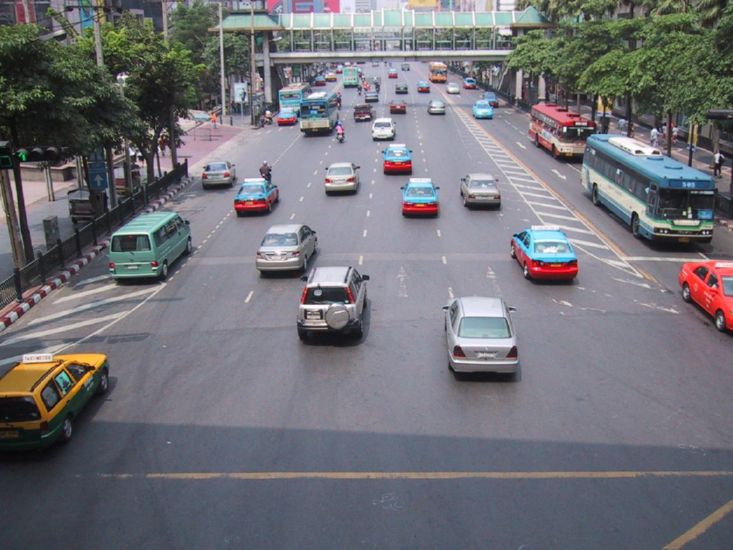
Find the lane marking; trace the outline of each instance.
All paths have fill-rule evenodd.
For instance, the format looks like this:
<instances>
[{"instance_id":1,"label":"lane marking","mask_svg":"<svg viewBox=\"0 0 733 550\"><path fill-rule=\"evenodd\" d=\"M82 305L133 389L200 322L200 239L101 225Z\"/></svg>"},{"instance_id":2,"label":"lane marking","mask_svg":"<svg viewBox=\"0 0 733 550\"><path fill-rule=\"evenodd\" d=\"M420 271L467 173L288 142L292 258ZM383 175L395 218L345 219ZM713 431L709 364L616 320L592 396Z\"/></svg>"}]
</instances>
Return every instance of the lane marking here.
<instances>
[{"instance_id":1,"label":"lane marking","mask_svg":"<svg viewBox=\"0 0 733 550\"><path fill-rule=\"evenodd\" d=\"M532 201L527 201L528 204L542 208L552 208L567 211L567 207L560 205L554 205L543 203Z\"/></svg>"},{"instance_id":2,"label":"lane marking","mask_svg":"<svg viewBox=\"0 0 733 550\"><path fill-rule=\"evenodd\" d=\"M572 238L569 238L570 242L576 245L583 246L587 246L601 249L605 249L609 248L604 244L591 242Z\"/></svg>"},{"instance_id":3,"label":"lane marking","mask_svg":"<svg viewBox=\"0 0 733 550\"><path fill-rule=\"evenodd\" d=\"M369 199L372 199L373 197L373 195L370 191L369 195Z\"/></svg>"},{"instance_id":4,"label":"lane marking","mask_svg":"<svg viewBox=\"0 0 733 550\"><path fill-rule=\"evenodd\" d=\"M521 149L525 150L527 149L525 145L518 141L516 142L515 142Z\"/></svg>"},{"instance_id":5,"label":"lane marking","mask_svg":"<svg viewBox=\"0 0 733 550\"><path fill-rule=\"evenodd\" d=\"M449 299L453 300L455 296L454 297L454 292L452 288L453 287L448 287L448 291Z\"/></svg>"},{"instance_id":6,"label":"lane marking","mask_svg":"<svg viewBox=\"0 0 733 550\"><path fill-rule=\"evenodd\" d=\"M311 182L308 182L306 186L308 188L312 187L311 186Z\"/></svg>"},{"instance_id":7,"label":"lane marking","mask_svg":"<svg viewBox=\"0 0 733 550\"><path fill-rule=\"evenodd\" d=\"M557 176L563 180L567 180L567 177L559 172L557 169L552 169L551 171Z\"/></svg>"},{"instance_id":8,"label":"lane marking","mask_svg":"<svg viewBox=\"0 0 733 550\"><path fill-rule=\"evenodd\" d=\"M111 274L107 274L93 277L79 281L74 286L74 288L85 286L89 284L112 278Z\"/></svg>"},{"instance_id":9,"label":"lane marking","mask_svg":"<svg viewBox=\"0 0 733 550\"><path fill-rule=\"evenodd\" d=\"M367 229L364 229L363 232L363 237L366 238L367 234Z\"/></svg>"},{"instance_id":10,"label":"lane marking","mask_svg":"<svg viewBox=\"0 0 733 550\"><path fill-rule=\"evenodd\" d=\"M244 301L245 304L248 304L250 301L253 295L253 291L251 290L247 295Z\"/></svg>"},{"instance_id":11,"label":"lane marking","mask_svg":"<svg viewBox=\"0 0 733 550\"><path fill-rule=\"evenodd\" d=\"M445 255L444 255L440 258L442 259L442 262L445 266L447 263L447 259Z\"/></svg>"},{"instance_id":12,"label":"lane marking","mask_svg":"<svg viewBox=\"0 0 733 550\"><path fill-rule=\"evenodd\" d=\"M684 263L694 261L696 260L692 258L664 257L628 256L622 258L623 260L637 262L641 261L658 262L669 262Z\"/></svg>"},{"instance_id":13,"label":"lane marking","mask_svg":"<svg viewBox=\"0 0 733 550\"><path fill-rule=\"evenodd\" d=\"M439 238L443 235L441 235L441 231L440 229L436 229L436 233L438 238Z\"/></svg>"},{"instance_id":14,"label":"lane marking","mask_svg":"<svg viewBox=\"0 0 733 550\"><path fill-rule=\"evenodd\" d=\"M291 220L295 218L295 213L291 213L290 217L289 219Z\"/></svg>"},{"instance_id":15,"label":"lane marking","mask_svg":"<svg viewBox=\"0 0 733 550\"><path fill-rule=\"evenodd\" d=\"M577 221L576 217L557 214L554 214L542 212L541 215L545 217L555 218L560 219L572 221Z\"/></svg>"},{"instance_id":16,"label":"lane marking","mask_svg":"<svg viewBox=\"0 0 733 550\"><path fill-rule=\"evenodd\" d=\"M358 265L360 265L360 267L363 263L363 255L360 255L358 259Z\"/></svg>"},{"instance_id":17,"label":"lane marking","mask_svg":"<svg viewBox=\"0 0 733 550\"><path fill-rule=\"evenodd\" d=\"M679 550L703 534L711 527L720 521L733 510L733 499L732 499L695 525L670 543L664 546L664 550Z\"/></svg>"},{"instance_id":18,"label":"lane marking","mask_svg":"<svg viewBox=\"0 0 733 550\"><path fill-rule=\"evenodd\" d=\"M299 201L299 202L303 202L304 200L304 196L300 196Z\"/></svg>"},{"instance_id":19,"label":"lane marking","mask_svg":"<svg viewBox=\"0 0 733 550\"><path fill-rule=\"evenodd\" d=\"M52 304L56 304L70 301L75 299L84 297L108 291L119 287L115 284L109 284L98 288L86 291L76 293L72 295L57 299Z\"/></svg>"},{"instance_id":20,"label":"lane marking","mask_svg":"<svg viewBox=\"0 0 733 550\"><path fill-rule=\"evenodd\" d=\"M125 312L119 312L117 313L108 315L92 319L81 321L74 323L64 324L63 326L34 332L24 333L15 337L6 340L0 343L0 347L35 338L42 338L91 325L100 323L115 319Z\"/></svg>"},{"instance_id":21,"label":"lane marking","mask_svg":"<svg viewBox=\"0 0 733 550\"><path fill-rule=\"evenodd\" d=\"M367 210L366 213L366 217L370 217L370 210Z\"/></svg>"}]
</instances>

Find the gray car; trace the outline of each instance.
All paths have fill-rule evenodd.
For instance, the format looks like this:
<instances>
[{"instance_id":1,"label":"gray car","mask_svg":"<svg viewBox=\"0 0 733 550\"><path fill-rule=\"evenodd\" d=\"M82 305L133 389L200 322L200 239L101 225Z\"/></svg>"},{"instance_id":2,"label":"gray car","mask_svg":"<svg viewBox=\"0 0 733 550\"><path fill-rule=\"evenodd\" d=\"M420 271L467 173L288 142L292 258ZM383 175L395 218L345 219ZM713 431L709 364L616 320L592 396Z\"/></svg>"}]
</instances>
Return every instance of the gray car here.
<instances>
[{"instance_id":1,"label":"gray car","mask_svg":"<svg viewBox=\"0 0 733 550\"><path fill-rule=\"evenodd\" d=\"M227 161L210 161L204 168L201 176L203 189L207 189L216 186L226 186L231 188L237 182L236 171L236 165Z\"/></svg>"},{"instance_id":2,"label":"gray car","mask_svg":"<svg viewBox=\"0 0 733 550\"><path fill-rule=\"evenodd\" d=\"M348 191L356 193L360 185L359 172L360 167L351 162L340 162L331 164L326 170L326 176L324 182L325 192L328 195L334 192Z\"/></svg>"},{"instance_id":3,"label":"gray car","mask_svg":"<svg viewBox=\"0 0 733 550\"><path fill-rule=\"evenodd\" d=\"M514 309L507 306L501 298L493 297L474 297L454 298L449 304L443 307L445 314L445 328L447 340L449 367L453 372L484 372L517 373L519 362L516 335L510 315Z\"/></svg>"},{"instance_id":4,"label":"gray car","mask_svg":"<svg viewBox=\"0 0 733 550\"><path fill-rule=\"evenodd\" d=\"M310 274L302 277L306 284L301 296L297 320L298 337L304 342L310 333L329 333L352 334L358 337L362 337L364 318L367 302L367 288L368 275L361 275L354 267L321 267L313 269Z\"/></svg>"},{"instance_id":5,"label":"gray car","mask_svg":"<svg viewBox=\"0 0 733 550\"><path fill-rule=\"evenodd\" d=\"M430 100L428 107L428 114L446 114L446 109L445 104L441 101L437 100Z\"/></svg>"},{"instance_id":6,"label":"gray car","mask_svg":"<svg viewBox=\"0 0 733 550\"><path fill-rule=\"evenodd\" d=\"M475 206L493 206L499 208L501 207L501 194L496 176L486 173L470 173L461 178L460 192L464 206L468 207Z\"/></svg>"},{"instance_id":7,"label":"gray car","mask_svg":"<svg viewBox=\"0 0 733 550\"><path fill-rule=\"evenodd\" d=\"M317 251L317 239L316 232L306 225L300 224L283 224L270 227L263 238L256 254L256 267L262 276L265 272L302 270L307 271L310 259Z\"/></svg>"}]
</instances>

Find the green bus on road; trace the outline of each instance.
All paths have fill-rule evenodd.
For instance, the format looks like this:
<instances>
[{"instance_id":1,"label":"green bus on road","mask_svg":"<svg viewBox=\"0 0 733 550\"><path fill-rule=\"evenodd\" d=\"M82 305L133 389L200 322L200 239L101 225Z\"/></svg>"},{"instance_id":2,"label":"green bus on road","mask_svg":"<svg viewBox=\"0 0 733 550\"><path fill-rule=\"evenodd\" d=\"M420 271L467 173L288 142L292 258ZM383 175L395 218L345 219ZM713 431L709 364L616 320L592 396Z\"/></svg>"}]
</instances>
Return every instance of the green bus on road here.
<instances>
[{"instance_id":1,"label":"green bus on road","mask_svg":"<svg viewBox=\"0 0 733 550\"><path fill-rule=\"evenodd\" d=\"M338 95L334 92L317 92L309 95L301 104L300 119L300 131L306 134L325 133L330 133L333 129L338 119Z\"/></svg>"},{"instance_id":2,"label":"green bus on road","mask_svg":"<svg viewBox=\"0 0 733 550\"><path fill-rule=\"evenodd\" d=\"M350 66L343 68L342 79L343 88L356 87L359 85L359 71L358 67Z\"/></svg>"},{"instance_id":3,"label":"green bus on road","mask_svg":"<svg viewBox=\"0 0 733 550\"><path fill-rule=\"evenodd\" d=\"M581 175L582 184L589 194L594 205L603 205L629 225L634 236L656 241L709 243L713 236L714 217L715 183L711 176L663 155L660 150L631 138L619 135L597 134L588 137L586 144Z\"/></svg>"}]
</instances>

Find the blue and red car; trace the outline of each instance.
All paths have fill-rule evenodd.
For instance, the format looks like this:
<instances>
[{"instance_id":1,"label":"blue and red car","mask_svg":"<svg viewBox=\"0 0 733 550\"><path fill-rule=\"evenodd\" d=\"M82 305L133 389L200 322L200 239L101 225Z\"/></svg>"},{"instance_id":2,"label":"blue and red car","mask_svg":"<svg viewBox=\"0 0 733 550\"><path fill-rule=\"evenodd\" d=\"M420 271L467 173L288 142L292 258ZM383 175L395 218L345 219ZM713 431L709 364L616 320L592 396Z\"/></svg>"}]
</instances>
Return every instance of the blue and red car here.
<instances>
[{"instance_id":1,"label":"blue and red car","mask_svg":"<svg viewBox=\"0 0 733 550\"><path fill-rule=\"evenodd\" d=\"M476 89L477 87L477 80L471 77L466 77L465 79L464 77L463 85L464 89Z\"/></svg>"},{"instance_id":2,"label":"blue and red car","mask_svg":"<svg viewBox=\"0 0 733 550\"><path fill-rule=\"evenodd\" d=\"M234 208L238 216L242 216L246 213L251 212L271 212L274 204L279 202L279 190L277 186L267 181L263 178L245 178L238 191L234 199Z\"/></svg>"},{"instance_id":3,"label":"blue and red car","mask_svg":"<svg viewBox=\"0 0 733 550\"><path fill-rule=\"evenodd\" d=\"M510 253L517 261L522 268L524 277L528 279L572 280L578 275L578 262L576 254L567 236L556 226L531 226L530 228L513 235L510 246Z\"/></svg>"},{"instance_id":4,"label":"blue and red car","mask_svg":"<svg viewBox=\"0 0 733 550\"><path fill-rule=\"evenodd\" d=\"M409 178L407 185L401 187L402 193L402 215L405 216L411 215L434 216L439 216L439 198L438 191L439 187L435 186L430 178Z\"/></svg>"},{"instance_id":5,"label":"blue and red car","mask_svg":"<svg viewBox=\"0 0 733 550\"><path fill-rule=\"evenodd\" d=\"M383 170L385 174L395 173L408 174L412 174L412 150L408 148L405 144L392 144L383 150Z\"/></svg>"},{"instance_id":6,"label":"blue and red car","mask_svg":"<svg viewBox=\"0 0 733 550\"><path fill-rule=\"evenodd\" d=\"M417 83L417 89L418 93L429 93L430 91L430 83L427 81L422 80Z\"/></svg>"},{"instance_id":7,"label":"blue and red car","mask_svg":"<svg viewBox=\"0 0 733 550\"><path fill-rule=\"evenodd\" d=\"M298 117L296 112L292 109L284 108L277 114L276 121L278 126L282 126L295 125L298 121Z\"/></svg>"}]
</instances>

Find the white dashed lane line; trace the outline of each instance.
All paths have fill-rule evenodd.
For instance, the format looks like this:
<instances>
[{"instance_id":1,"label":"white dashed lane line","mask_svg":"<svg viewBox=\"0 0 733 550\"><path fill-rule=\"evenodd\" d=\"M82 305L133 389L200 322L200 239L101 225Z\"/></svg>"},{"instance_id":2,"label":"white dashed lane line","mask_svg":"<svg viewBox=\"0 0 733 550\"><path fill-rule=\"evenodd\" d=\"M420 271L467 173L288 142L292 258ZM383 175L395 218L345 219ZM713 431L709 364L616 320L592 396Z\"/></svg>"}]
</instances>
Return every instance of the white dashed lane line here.
<instances>
[{"instance_id":1,"label":"white dashed lane line","mask_svg":"<svg viewBox=\"0 0 733 550\"><path fill-rule=\"evenodd\" d=\"M295 213L291 213L290 217L289 219L291 220L295 218Z\"/></svg>"},{"instance_id":2,"label":"white dashed lane line","mask_svg":"<svg viewBox=\"0 0 733 550\"><path fill-rule=\"evenodd\" d=\"M440 238L442 236L441 231L440 229L436 229L436 233L438 238Z\"/></svg>"},{"instance_id":3,"label":"white dashed lane line","mask_svg":"<svg viewBox=\"0 0 733 550\"><path fill-rule=\"evenodd\" d=\"M367 236L367 231L368 233L367 229L364 229L363 232L363 238L366 238Z\"/></svg>"},{"instance_id":4,"label":"white dashed lane line","mask_svg":"<svg viewBox=\"0 0 733 550\"><path fill-rule=\"evenodd\" d=\"M244 301L245 304L248 304L250 301L253 295L253 291L250 291L247 295Z\"/></svg>"},{"instance_id":5,"label":"white dashed lane line","mask_svg":"<svg viewBox=\"0 0 733 550\"><path fill-rule=\"evenodd\" d=\"M441 258L443 264L445 265L447 264L447 260L446 256L443 255Z\"/></svg>"}]
</instances>

